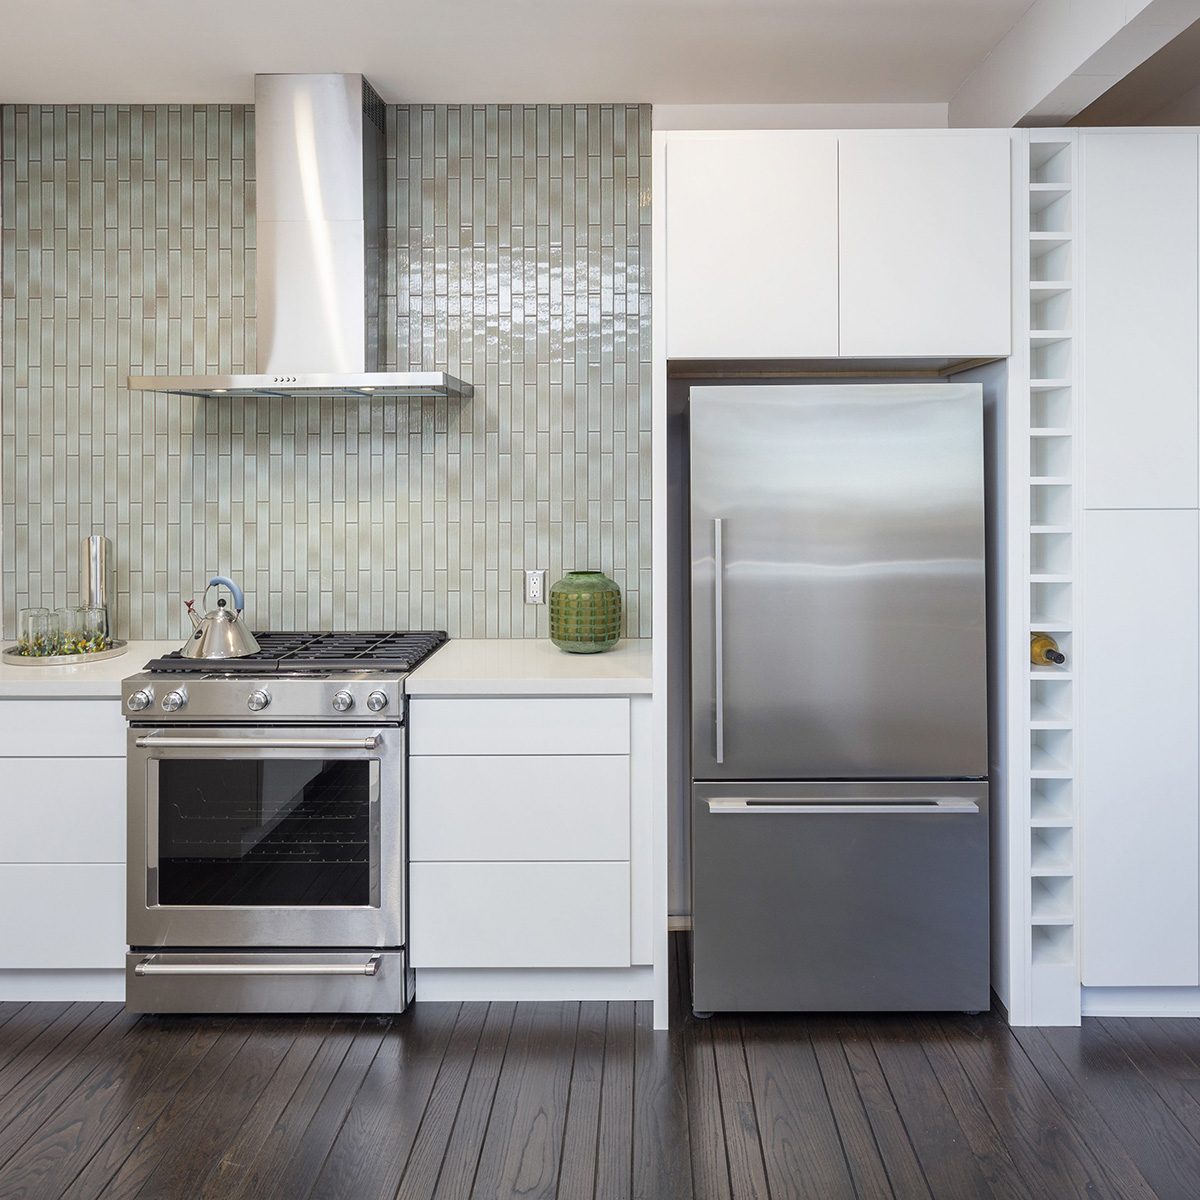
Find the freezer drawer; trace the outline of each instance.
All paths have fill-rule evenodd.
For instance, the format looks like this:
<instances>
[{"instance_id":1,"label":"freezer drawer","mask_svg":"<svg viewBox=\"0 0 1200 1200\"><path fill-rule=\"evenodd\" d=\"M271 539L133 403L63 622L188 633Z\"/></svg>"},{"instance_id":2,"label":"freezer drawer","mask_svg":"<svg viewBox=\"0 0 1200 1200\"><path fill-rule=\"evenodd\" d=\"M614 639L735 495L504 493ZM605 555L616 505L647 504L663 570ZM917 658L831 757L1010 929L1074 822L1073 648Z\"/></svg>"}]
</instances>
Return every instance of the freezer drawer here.
<instances>
[{"instance_id":1,"label":"freezer drawer","mask_svg":"<svg viewBox=\"0 0 1200 1200\"><path fill-rule=\"evenodd\" d=\"M986 783L696 784L693 791L693 1007L697 1011L817 1011L984 1010L990 1007L987 784Z\"/></svg>"}]
</instances>

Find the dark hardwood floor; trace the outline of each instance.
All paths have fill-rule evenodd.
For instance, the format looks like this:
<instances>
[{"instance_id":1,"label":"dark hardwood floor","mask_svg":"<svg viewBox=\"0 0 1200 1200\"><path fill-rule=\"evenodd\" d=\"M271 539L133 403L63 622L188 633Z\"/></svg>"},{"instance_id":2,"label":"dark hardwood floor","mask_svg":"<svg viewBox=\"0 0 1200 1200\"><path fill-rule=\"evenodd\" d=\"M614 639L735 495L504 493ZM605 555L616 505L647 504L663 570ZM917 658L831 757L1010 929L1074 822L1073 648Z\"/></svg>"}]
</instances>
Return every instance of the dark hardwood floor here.
<instances>
[{"instance_id":1,"label":"dark hardwood floor","mask_svg":"<svg viewBox=\"0 0 1200 1200\"><path fill-rule=\"evenodd\" d=\"M0 1197L245 1197L452 1200L536 1197L674 1200L1005 1197L1026 1199L1200 1197L1200 1020L1086 1020L1082 1029L1011 1030L997 1017L691 1017L686 1004L687 942L676 936L672 1030L655 1035L648 1003L423 1004L399 1018L129 1018L116 1004L0 1004Z\"/></svg>"}]
</instances>

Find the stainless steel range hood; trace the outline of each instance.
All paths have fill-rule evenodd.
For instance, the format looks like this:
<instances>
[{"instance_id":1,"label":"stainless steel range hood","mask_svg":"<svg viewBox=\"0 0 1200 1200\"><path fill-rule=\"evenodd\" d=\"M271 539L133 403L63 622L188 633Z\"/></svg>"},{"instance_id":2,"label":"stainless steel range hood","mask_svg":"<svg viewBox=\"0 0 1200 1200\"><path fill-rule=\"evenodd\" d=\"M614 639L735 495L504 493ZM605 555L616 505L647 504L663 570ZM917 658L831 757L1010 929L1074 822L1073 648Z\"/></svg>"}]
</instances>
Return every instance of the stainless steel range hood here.
<instances>
[{"instance_id":1,"label":"stainless steel range hood","mask_svg":"<svg viewBox=\"0 0 1200 1200\"><path fill-rule=\"evenodd\" d=\"M370 84L359 74L275 74L255 76L255 131L257 239L257 374L129 377L129 388L196 396L471 396L472 386L441 372L380 372L380 308L386 195L384 105Z\"/></svg>"}]
</instances>

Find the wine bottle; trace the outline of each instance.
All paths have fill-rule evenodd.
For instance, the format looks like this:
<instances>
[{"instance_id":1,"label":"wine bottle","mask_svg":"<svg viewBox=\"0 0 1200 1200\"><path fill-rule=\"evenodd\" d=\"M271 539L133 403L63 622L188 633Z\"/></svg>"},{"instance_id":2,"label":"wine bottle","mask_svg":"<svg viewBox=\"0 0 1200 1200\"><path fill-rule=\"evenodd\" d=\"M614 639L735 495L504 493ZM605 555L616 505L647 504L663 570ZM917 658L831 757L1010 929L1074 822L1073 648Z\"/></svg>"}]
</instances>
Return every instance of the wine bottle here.
<instances>
[{"instance_id":1,"label":"wine bottle","mask_svg":"<svg viewBox=\"0 0 1200 1200\"><path fill-rule=\"evenodd\" d=\"M1032 664L1040 666L1051 665L1062 665L1065 661L1065 655L1060 651L1054 638L1043 632L1033 632L1031 636L1031 646L1030 655Z\"/></svg>"}]
</instances>

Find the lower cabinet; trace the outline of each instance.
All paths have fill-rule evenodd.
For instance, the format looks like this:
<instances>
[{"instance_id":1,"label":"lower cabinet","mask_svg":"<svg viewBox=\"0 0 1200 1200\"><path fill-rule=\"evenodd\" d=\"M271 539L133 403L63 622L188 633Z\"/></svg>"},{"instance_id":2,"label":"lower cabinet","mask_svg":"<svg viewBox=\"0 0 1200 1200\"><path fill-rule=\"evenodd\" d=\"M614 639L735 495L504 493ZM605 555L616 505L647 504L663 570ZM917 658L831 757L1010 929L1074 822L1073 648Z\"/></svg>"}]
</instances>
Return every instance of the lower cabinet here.
<instances>
[{"instance_id":1,"label":"lower cabinet","mask_svg":"<svg viewBox=\"0 0 1200 1200\"><path fill-rule=\"evenodd\" d=\"M631 728L631 701L626 698L416 698L410 700L409 829L410 884L409 939L414 968L590 969L627 967L650 961L648 789L642 786L646 738Z\"/></svg>"},{"instance_id":2,"label":"lower cabinet","mask_svg":"<svg viewBox=\"0 0 1200 1200\"><path fill-rule=\"evenodd\" d=\"M1084 985L1100 987L1196 986L1200 981L1200 894L1197 865L1200 858L1200 766L1197 755L1200 678L1198 579L1200 572L1200 515L1194 510L1094 510L1086 513L1081 675L1081 978Z\"/></svg>"},{"instance_id":3,"label":"lower cabinet","mask_svg":"<svg viewBox=\"0 0 1200 1200\"><path fill-rule=\"evenodd\" d=\"M125 732L119 702L93 700L0 701L0 872L0 971L122 970L125 958Z\"/></svg>"},{"instance_id":4,"label":"lower cabinet","mask_svg":"<svg viewBox=\"0 0 1200 1200\"><path fill-rule=\"evenodd\" d=\"M493 968L498 967L545 968L625 967L630 965L630 879L628 862L414 862L410 869L410 923L413 967Z\"/></svg>"}]
</instances>

